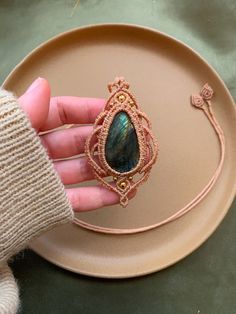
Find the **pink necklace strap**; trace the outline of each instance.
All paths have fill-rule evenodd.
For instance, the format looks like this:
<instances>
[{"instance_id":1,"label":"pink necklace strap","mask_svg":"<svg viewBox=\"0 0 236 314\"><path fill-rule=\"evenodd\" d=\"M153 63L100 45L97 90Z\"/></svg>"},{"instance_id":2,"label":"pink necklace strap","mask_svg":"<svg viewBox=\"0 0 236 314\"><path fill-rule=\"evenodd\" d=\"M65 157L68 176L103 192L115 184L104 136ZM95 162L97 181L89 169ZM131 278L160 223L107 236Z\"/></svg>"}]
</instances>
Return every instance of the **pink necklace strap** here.
<instances>
[{"instance_id":1,"label":"pink necklace strap","mask_svg":"<svg viewBox=\"0 0 236 314\"><path fill-rule=\"evenodd\" d=\"M206 83L202 88L199 94L193 94L191 97L191 103L196 109L201 109L208 119L213 127L218 138L220 146L220 156L218 165L214 173L210 179L204 187L196 196L196 197L183 207L177 210L174 214L163 220L157 223L142 227L136 228L124 229L103 227L88 223L84 221L74 217L73 223L83 228L96 232L108 234L133 234L142 232L154 229L160 227L169 223L181 217L187 213L191 210L198 204L202 201L211 190L215 184L222 170L223 165L225 157L225 138L224 133L216 118L212 108L211 99L214 93L212 88Z\"/></svg>"}]
</instances>

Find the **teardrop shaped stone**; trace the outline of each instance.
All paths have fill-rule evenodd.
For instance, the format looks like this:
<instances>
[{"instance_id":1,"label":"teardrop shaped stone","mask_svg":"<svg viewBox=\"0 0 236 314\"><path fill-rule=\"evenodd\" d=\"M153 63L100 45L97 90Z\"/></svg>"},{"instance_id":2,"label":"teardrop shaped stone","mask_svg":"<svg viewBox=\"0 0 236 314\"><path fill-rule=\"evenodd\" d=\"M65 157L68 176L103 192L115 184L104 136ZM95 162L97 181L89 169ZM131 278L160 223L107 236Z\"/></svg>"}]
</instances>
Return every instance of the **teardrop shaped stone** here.
<instances>
[{"instance_id":1,"label":"teardrop shaped stone","mask_svg":"<svg viewBox=\"0 0 236 314\"><path fill-rule=\"evenodd\" d=\"M111 168L120 173L127 172L133 169L139 163L140 154L138 140L135 128L129 116L125 111L121 111L116 114L114 118L109 129L108 134L106 141L105 148L105 157L107 162Z\"/></svg>"}]
</instances>

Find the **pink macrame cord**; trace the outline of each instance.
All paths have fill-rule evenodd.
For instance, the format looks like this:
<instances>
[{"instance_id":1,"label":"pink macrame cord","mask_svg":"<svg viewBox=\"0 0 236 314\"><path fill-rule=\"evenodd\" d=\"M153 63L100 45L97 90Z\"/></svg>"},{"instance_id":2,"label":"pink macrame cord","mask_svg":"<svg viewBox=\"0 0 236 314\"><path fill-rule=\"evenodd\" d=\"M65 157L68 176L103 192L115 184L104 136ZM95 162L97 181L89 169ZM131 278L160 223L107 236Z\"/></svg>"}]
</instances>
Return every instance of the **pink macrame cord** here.
<instances>
[{"instance_id":1,"label":"pink macrame cord","mask_svg":"<svg viewBox=\"0 0 236 314\"><path fill-rule=\"evenodd\" d=\"M191 210L204 199L204 197L208 194L215 184L221 172L225 157L225 138L224 133L216 118L214 113L212 109L212 105L210 100L213 95L213 91L211 87L206 83L200 91L200 95L196 94L191 96L191 101L192 105L196 108L201 109L204 113L210 122L214 129L218 138L220 145L220 159L217 167L213 175L198 195L187 204L183 207L178 210L172 215L165 219L161 221L151 225L137 228L132 228L126 229L103 227L91 224L77 218L74 218L73 223L83 228L96 232L107 234L121 234L119 235L140 233L160 227L169 223L181 217L187 213Z\"/></svg>"}]
</instances>

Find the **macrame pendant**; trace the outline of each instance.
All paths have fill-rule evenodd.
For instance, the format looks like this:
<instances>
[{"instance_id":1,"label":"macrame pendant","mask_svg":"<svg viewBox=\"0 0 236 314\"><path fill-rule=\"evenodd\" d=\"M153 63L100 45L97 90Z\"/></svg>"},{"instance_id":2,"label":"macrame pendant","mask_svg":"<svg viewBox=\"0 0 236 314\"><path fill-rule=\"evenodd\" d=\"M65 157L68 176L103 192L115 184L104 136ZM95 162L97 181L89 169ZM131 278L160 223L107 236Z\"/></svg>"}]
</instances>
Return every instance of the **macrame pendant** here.
<instances>
[{"instance_id":1,"label":"macrame pendant","mask_svg":"<svg viewBox=\"0 0 236 314\"><path fill-rule=\"evenodd\" d=\"M135 189L148 178L152 166L157 159L158 147L157 143L151 131L151 123L145 114L139 110L139 107L135 99L129 90L129 84L122 78L116 78L115 82L107 86L111 94L106 104L104 109L98 116L95 122L93 131L86 141L85 153L97 179L107 188L119 194L120 198L120 203L123 207L127 206L129 193Z\"/></svg>"}]
</instances>

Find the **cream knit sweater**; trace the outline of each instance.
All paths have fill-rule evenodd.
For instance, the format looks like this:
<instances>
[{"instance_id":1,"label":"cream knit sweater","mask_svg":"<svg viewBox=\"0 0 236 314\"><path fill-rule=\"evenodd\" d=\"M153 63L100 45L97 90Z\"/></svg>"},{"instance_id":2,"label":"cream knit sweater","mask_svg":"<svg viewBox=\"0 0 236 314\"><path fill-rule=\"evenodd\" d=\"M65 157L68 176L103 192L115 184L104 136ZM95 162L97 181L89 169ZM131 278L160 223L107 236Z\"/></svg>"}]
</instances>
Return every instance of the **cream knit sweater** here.
<instances>
[{"instance_id":1,"label":"cream knit sweater","mask_svg":"<svg viewBox=\"0 0 236 314\"><path fill-rule=\"evenodd\" d=\"M26 247L29 241L50 229L60 224L73 221L74 213L64 191L64 187L54 169L52 164L35 131L31 126L30 122L25 114L19 106L14 95L4 90L0 89L0 314L11 314L16 313L20 306L18 286L7 263L10 257L11 257Z\"/></svg>"}]
</instances>

